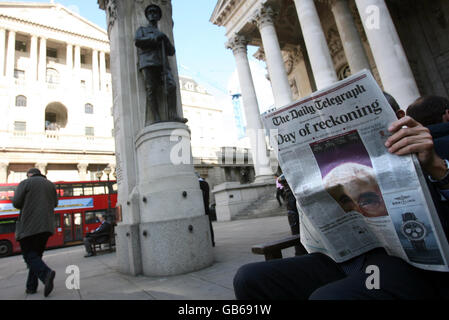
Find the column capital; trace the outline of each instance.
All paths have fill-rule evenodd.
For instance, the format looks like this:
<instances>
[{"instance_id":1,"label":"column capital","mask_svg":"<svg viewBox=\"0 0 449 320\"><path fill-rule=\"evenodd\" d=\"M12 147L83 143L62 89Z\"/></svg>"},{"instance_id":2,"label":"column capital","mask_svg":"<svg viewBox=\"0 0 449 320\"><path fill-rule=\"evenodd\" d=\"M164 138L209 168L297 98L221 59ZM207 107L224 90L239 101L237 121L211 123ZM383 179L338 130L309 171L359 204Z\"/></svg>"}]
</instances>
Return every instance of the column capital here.
<instances>
[{"instance_id":1,"label":"column capital","mask_svg":"<svg viewBox=\"0 0 449 320\"><path fill-rule=\"evenodd\" d=\"M238 34L234 34L225 44L226 49L231 49L234 53L241 52L247 52L247 46L249 42L247 38L244 36Z\"/></svg>"},{"instance_id":2,"label":"column capital","mask_svg":"<svg viewBox=\"0 0 449 320\"><path fill-rule=\"evenodd\" d=\"M89 164L90 163L86 163L83 162L79 163L78 162L77 167L79 171L85 170L83 171L87 170L87 168Z\"/></svg>"},{"instance_id":3,"label":"column capital","mask_svg":"<svg viewBox=\"0 0 449 320\"><path fill-rule=\"evenodd\" d=\"M9 163L8 161L1 161L0 164L0 170L3 170L8 167Z\"/></svg>"},{"instance_id":4,"label":"column capital","mask_svg":"<svg viewBox=\"0 0 449 320\"><path fill-rule=\"evenodd\" d=\"M251 21L254 25L255 23L259 29L269 25L273 25L274 23L275 18L277 17L278 13L272 6L268 5L263 5L258 9L257 9L253 16L252 15Z\"/></svg>"}]
</instances>

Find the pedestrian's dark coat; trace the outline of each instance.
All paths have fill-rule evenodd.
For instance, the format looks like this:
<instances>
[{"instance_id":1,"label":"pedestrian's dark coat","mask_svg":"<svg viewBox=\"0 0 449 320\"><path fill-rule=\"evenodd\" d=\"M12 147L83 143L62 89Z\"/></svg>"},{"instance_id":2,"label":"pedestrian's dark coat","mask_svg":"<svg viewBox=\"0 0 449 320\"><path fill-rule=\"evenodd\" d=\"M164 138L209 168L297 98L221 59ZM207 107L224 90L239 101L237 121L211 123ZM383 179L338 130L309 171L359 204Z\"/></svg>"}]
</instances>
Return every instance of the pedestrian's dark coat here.
<instances>
[{"instance_id":1,"label":"pedestrian's dark coat","mask_svg":"<svg viewBox=\"0 0 449 320\"><path fill-rule=\"evenodd\" d=\"M55 221L54 208L58 205L58 200L55 185L45 177L41 175L34 175L25 180L20 183L15 192L13 203L14 207L20 209L20 213L19 218L16 223L16 240L20 240L26 237L37 234L47 232L54 233L55 227Z\"/></svg>"}]
</instances>

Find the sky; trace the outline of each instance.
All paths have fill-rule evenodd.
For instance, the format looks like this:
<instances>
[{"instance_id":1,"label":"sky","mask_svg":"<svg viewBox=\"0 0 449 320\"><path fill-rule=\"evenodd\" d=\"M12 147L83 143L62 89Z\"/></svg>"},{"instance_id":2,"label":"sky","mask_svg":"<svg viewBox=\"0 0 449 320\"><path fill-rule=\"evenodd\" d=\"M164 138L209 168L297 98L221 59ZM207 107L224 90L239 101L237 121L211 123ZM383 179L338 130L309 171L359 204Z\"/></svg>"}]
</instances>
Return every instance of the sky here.
<instances>
[{"instance_id":1,"label":"sky","mask_svg":"<svg viewBox=\"0 0 449 320\"><path fill-rule=\"evenodd\" d=\"M214 95L221 101L230 95L230 91L238 91L238 78L236 73L234 57L231 50L225 48L226 39L225 34L225 28L214 25L209 20L218 0L172 0L174 28L173 30L179 74L192 77L209 92ZM265 64L251 56L257 48L248 46L248 54L255 84L261 113L267 109L273 104L272 100L271 87L265 78L266 70ZM103 28L106 29L106 13L98 7L97 0L53 0L60 4L77 13L81 16ZM9 2L39 2L50 3L50 0L24 0L20 1L6 1Z\"/></svg>"}]
</instances>

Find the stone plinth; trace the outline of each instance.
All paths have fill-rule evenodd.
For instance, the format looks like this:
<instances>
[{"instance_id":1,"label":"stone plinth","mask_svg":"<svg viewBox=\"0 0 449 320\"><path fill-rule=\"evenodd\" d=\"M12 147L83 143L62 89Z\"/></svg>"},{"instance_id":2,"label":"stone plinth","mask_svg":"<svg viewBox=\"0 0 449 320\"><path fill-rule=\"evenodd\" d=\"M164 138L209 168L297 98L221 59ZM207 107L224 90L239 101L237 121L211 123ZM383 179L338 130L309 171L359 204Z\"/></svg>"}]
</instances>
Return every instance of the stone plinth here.
<instances>
[{"instance_id":1,"label":"stone plinth","mask_svg":"<svg viewBox=\"0 0 449 320\"><path fill-rule=\"evenodd\" d=\"M154 276L171 275L193 271L210 265L213 261L213 257L208 217L205 215L202 196L198 180L195 175L190 152L190 132L185 124L173 122L162 122L143 128L137 137L135 143L139 174L139 188L140 216L139 233L143 275Z\"/></svg>"}]
</instances>

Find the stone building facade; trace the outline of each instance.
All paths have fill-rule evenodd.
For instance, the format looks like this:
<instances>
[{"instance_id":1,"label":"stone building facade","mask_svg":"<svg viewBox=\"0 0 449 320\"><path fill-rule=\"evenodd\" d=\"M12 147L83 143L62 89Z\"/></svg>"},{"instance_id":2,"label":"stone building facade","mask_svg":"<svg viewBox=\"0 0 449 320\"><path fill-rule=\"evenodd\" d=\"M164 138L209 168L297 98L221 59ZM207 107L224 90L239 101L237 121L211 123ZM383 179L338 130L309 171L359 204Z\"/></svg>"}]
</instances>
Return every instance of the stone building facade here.
<instances>
[{"instance_id":1,"label":"stone building facade","mask_svg":"<svg viewBox=\"0 0 449 320\"><path fill-rule=\"evenodd\" d=\"M448 97L449 83L449 2L440 0L430 1L374 0L218 0L210 20L214 24L225 27L228 40L226 46L233 51L240 78L250 84L251 74L248 70L247 46L255 46L259 48L254 57L266 62L268 72L267 77L271 80L273 93L276 107L280 107L309 94L360 70L367 69L371 71L381 88L394 96L403 110L419 96L431 94ZM243 99L246 96L254 117L258 116L257 100L252 98L253 88L247 85L242 91Z\"/></svg>"},{"instance_id":2,"label":"stone building facade","mask_svg":"<svg viewBox=\"0 0 449 320\"><path fill-rule=\"evenodd\" d=\"M115 164L112 111L112 95L108 36L104 30L73 12L58 4L46 3L12 3L0 2L0 108L2 116L0 120L0 182L14 183L23 179L28 168L36 166L51 180L96 180L95 173Z\"/></svg>"}]
</instances>

